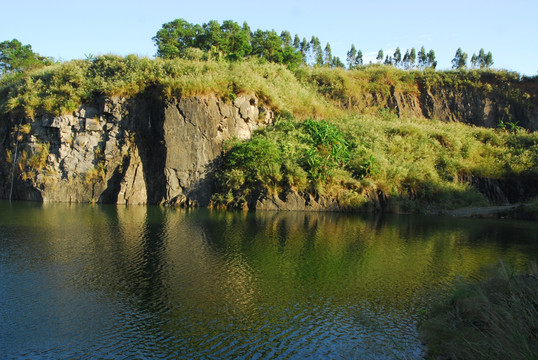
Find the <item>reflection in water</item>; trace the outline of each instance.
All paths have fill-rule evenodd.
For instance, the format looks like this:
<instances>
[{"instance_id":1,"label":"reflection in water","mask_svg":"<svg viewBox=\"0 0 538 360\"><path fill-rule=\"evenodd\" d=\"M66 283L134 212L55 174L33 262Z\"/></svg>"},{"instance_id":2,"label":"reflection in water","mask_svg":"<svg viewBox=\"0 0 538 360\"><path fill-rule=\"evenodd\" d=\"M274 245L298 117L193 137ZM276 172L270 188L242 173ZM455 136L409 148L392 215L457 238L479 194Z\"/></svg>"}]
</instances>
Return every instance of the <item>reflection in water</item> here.
<instances>
[{"instance_id":1,"label":"reflection in water","mask_svg":"<svg viewBox=\"0 0 538 360\"><path fill-rule=\"evenodd\" d=\"M139 358L374 358L420 358L425 351L417 338L416 326L433 299L450 289L456 276L479 277L481 267L502 259L520 269L538 257L537 224L530 223L409 216L369 218L340 214L266 212L254 214L180 210L157 207L129 207L19 203L3 203L0 207L0 310L3 325L0 330L0 352L12 358L29 357L60 358L79 357L116 358L120 356Z\"/></svg>"}]
</instances>

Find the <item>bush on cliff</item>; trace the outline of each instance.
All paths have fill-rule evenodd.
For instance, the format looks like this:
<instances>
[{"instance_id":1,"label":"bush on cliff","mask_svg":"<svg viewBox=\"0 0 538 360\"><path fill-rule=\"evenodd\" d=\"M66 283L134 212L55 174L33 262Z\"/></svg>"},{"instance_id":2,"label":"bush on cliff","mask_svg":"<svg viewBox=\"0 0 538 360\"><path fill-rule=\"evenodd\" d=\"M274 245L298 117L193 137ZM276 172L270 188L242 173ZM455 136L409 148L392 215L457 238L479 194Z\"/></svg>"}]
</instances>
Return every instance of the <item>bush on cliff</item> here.
<instances>
[{"instance_id":1,"label":"bush on cliff","mask_svg":"<svg viewBox=\"0 0 538 360\"><path fill-rule=\"evenodd\" d=\"M274 127L260 131L249 141L236 141L229 143L223 159L223 167L218 176L218 191L213 198L214 206L246 207L251 199L262 192L277 195L287 190L318 195L334 194L335 187L348 193L356 191L355 181L348 170L353 145L335 125L323 120L319 121L308 119L303 122L288 120L279 120Z\"/></svg>"},{"instance_id":2,"label":"bush on cliff","mask_svg":"<svg viewBox=\"0 0 538 360\"><path fill-rule=\"evenodd\" d=\"M471 127L460 123L445 123L419 118L400 118L388 111L380 111L378 114L344 117L329 122L308 120L304 122L289 120L279 120L274 127L258 132L250 141L230 143L224 157L224 162L214 203L219 205L243 207L262 192L277 196L290 190L315 196L324 195L335 199L343 209L359 209L371 200L372 194L382 193L388 202L388 206L400 211L412 211L431 206L444 209L486 205L489 201L467 180L476 177L495 179L530 178L538 176L538 133L513 134L506 131Z\"/></svg>"}]
</instances>

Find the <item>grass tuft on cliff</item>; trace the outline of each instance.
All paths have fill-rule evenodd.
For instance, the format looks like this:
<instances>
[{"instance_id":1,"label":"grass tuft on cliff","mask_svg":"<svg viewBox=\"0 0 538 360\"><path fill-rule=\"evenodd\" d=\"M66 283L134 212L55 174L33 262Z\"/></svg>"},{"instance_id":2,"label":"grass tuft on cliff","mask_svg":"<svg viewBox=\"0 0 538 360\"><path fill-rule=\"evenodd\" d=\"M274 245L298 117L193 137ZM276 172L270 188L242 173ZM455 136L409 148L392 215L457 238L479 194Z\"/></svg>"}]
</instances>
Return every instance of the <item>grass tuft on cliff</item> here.
<instances>
[{"instance_id":1,"label":"grass tuft on cliff","mask_svg":"<svg viewBox=\"0 0 538 360\"><path fill-rule=\"evenodd\" d=\"M140 58L134 55L123 57L112 55L105 55L90 59L69 61L19 73L8 74L0 79L0 113L17 112L29 117L42 113L63 114L73 112L84 102L92 102L100 95L113 95L135 96L149 89L158 90L164 98L212 94L231 100L241 93L255 93L264 103L275 111L288 112L298 119L315 118L336 118L347 112L374 113L380 109L391 107L391 94L396 93L411 97L419 94L419 89L446 87L453 90L466 88L476 90L484 94L500 92L509 100L524 104L537 103L537 99L525 91L525 84L516 73L492 70L459 70L455 71L405 70L383 65L367 65L353 70L325 67L300 67L292 71L284 66L254 58L235 62L213 60L185 59ZM535 86L531 80L529 87Z\"/></svg>"},{"instance_id":2,"label":"grass tuft on cliff","mask_svg":"<svg viewBox=\"0 0 538 360\"><path fill-rule=\"evenodd\" d=\"M91 102L101 95L133 97L149 89L157 90L165 98L197 96L211 94L230 100L242 93L254 93L268 106L274 110L292 112L297 118L305 118L314 113L326 116L339 111L310 87L299 82L292 72L282 65L261 62L256 60L239 62L215 61L203 61L179 59L158 59L139 58L133 55L125 57L106 55L90 60L78 60L57 64L27 72L8 75L0 80L0 111L4 113L11 112L18 112L30 117L43 113L62 114L73 112L84 102Z\"/></svg>"}]
</instances>

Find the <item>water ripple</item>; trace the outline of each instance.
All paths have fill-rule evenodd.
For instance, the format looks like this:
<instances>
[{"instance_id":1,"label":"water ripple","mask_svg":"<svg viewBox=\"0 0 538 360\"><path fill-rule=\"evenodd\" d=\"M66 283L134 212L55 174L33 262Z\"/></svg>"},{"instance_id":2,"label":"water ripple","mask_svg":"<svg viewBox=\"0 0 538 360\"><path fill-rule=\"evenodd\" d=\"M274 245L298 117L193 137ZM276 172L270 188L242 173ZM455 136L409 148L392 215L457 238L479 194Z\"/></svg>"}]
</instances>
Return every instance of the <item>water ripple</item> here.
<instances>
[{"instance_id":1,"label":"water ripple","mask_svg":"<svg viewBox=\"0 0 538 360\"><path fill-rule=\"evenodd\" d=\"M359 217L327 214L241 214L175 210L156 207L116 207L8 205L0 202L0 350L7 359L35 358L46 359L166 359L189 358L300 359L304 358L367 359L422 358L425 350L418 339L416 325L433 298L451 288L454 276L479 277L481 266L503 258L517 265L537 258L537 227L524 229L525 237L509 243L495 236L518 231L517 223L472 222L463 224L455 220L418 220L408 217L363 220Z\"/></svg>"}]
</instances>

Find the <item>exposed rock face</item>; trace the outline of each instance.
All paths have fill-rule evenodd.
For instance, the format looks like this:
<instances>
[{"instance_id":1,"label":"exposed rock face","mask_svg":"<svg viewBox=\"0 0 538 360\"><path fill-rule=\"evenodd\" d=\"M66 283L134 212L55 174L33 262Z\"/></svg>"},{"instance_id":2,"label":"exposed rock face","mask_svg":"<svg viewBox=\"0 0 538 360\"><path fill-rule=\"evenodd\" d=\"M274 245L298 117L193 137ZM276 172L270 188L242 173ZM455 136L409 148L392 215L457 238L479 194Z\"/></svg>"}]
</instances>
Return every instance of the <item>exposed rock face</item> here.
<instances>
[{"instance_id":1,"label":"exposed rock face","mask_svg":"<svg viewBox=\"0 0 538 360\"><path fill-rule=\"evenodd\" d=\"M390 109L399 116L408 116L423 117L448 122L461 122L478 126L494 128L498 126L500 122L516 124L521 127L534 131L538 130L538 93L536 89L521 89L516 86L504 89L501 85L491 86L490 90L479 89L471 85L462 85L457 88L449 85L432 87L419 84L413 91L400 91L391 86L390 93L368 93L358 94L353 103L342 103L342 106L354 108L360 111L372 106Z\"/></svg>"},{"instance_id":2,"label":"exposed rock face","mask_svg":"<svg viewBox=\"0 0 538 360\"><path fill-rule=\"evenodd\" d=\"M274 115L269 109L265 109L255 96L241 94L231 104L213 96L184 98L167 101L162 100L157 93L149 91L133 98L103 97L97 103L84 105L71 114L60 116L41 115L35 118L17 118L10 114L0 121L0 198L61 202L94 202L118 204L166 204L188 206L208 206L213 190L214 178L224 141L231 138L248 139L255 129L273 122ZM454 88L449 85L432 87L418 84L412 91L402 92L392 87L389 92L358 94L355 100L342 105L360 111L369 106L386 107L401 115L433 118L443 121L459 121L479 126L496 127L501 121L515 123L532 131L538 130L537 88L530 88L528 92L508 91L498 88L484 91L470 85ZM248 204L250 208L270 210L338 210L340 206L334 200L289 192L278 197L263 196ZM520 194L511 183L472 179L471 183L496 203L512 202L527 194ZM387 206L384 194L373 194L369 197L377 211ZM522 94L528 97L532 101L521 101ZM534 181L529 188L538 188Z\"/></svg>"},{"instance_id":3,"label":"exposed rock face","mask_svg":"<svg viewBox=\"0 0 538 360\"><path fill-rule=\"evenodd\" d=\"M249 204L249 208L258 210L297 211L345 211L346 207L340 205L336 199L328 197L319 196L315 197L310 194L301 194L294 191L287 191L287 192L278 196L267 194L262 194L253 201L252 204Z\"/></svg>"},{"instance_id":4,"label":"exposed rock face","mask_svg":"<svg viewBox=\"0 0 538 360\"><path fill-rule=\"evenodd\" d=\"M2 197L15 199L60 202L94 202L124 204L147 204L208 205L212 191L214 173L225 140L231 138L248 139L254 130L273 121L273 113L261 107L256 96L240 95L231 103L227 103L213 96L186 98L165 102L156 96L146 94L137 98L103 97L99 104L84 105L72 114L55 117L47 115L31 119L4 121L0 130L3 164L0 168L2 182L0 186ZM17 132L18 121L21 131Z\"/></svg>"},{"instance_id":5,"label":"exposed rock face","mask_svg":"<svg viewBox=\"0 0 538 360\"><path fill-rule=\"evenodd\" d=\"M433 88L420 87L417 95L397 93L391 90L391 97L388 101L388 105L399 115L404 114L408 115L421 116L431 119L436 119L447 122L460 122L478 126L494 128L498 126L500 122L508 123L512 122L524 128L534 131L538 130L538 104L530 105L526 102L511 97L498 88L488 92L470 87L453 88L440 86Z\"/></svg>"}]
</instances>

